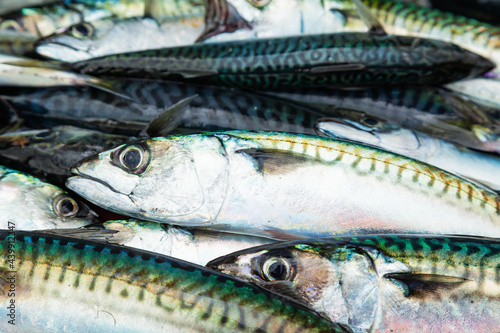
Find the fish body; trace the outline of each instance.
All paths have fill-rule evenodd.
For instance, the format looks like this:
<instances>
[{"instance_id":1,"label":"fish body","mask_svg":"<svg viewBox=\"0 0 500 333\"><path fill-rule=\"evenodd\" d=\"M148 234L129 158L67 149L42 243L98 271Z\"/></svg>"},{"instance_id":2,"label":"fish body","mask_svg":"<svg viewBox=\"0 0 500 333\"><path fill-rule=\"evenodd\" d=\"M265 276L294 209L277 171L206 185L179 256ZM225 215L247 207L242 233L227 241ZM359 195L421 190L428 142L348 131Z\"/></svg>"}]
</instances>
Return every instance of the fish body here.
<instances>
[{"instance_id":1,"label":"fish body","mask_svg":"<svg viewBox=\"0 0 500 333\"><path fill-rule=\"evenodd\" d=\"M342 117L349 116L350 111L346 113L341 110L346 109L366 114L400 126L467 147L483 151L500 152L499 130L495 123L495 115L489 108L477 105L462 97L445 89L432 87L384 88L373 87L375 88L351 90L319 89L295 90L266 93L271 95L316 107L329 117ZM458 81L457 86L462 85Z\"/></svg>"},{"instance_id":2,"label":"fish body","mask_svg":"<svg viewBox=\"0 0 500 333\"><path fill-rule=\"evenodd\" d=\"M319 137L268 132L239 132L235 131L150 139L118 147L78 163L72 170L75 176L69 178L66 184L69 188L98 205L119 213L137 218L186 226L196 226L234 233L242 233L278 239L298 238L345 234L402 232L407 233L447 233L498 236L500 231L500 199L486 190L451 174L405 157L352 143Z\"/></svg>"},{"instance_id":3,"label":"fish body","mask_svg":"<svg viewBox=\"0 0 500 333\"><path fill-rule=\"evenodd\" d=\"M389 151L421 161L447 171L478 182L496 191L500 191L500 158L496 155L483 153L457 146L442 140L437 139L415 131L409 130L381 120L353 112L351 119L332 118L317 122L316 127L319 132L328 136L352 141Z\"/></svg>"},{"instance_id":4,"label":"fish body","mask_svg":"<svg viewBox=\"0 0 500 333\"><path fill-rule=\"evenodd\" d=\"M117 244L157 253L173 257L203 266L211 260L229 253L261 245L272 243L273 241L269 239L251 236L214 232L202 229L184 229L170 225L144 221L134 220L123 221L119 220L103 222L102 226L106 230L112 230L118 232L109 236L109 243Z\"/></svg>"},{"instance_id":5,"label":"fish body","mask_svg":"<svg viewBox=\"0 0 500 333\"><path fill-rule=\"evenodd\" d=\"M381 235L303 240L278 243L245 250L219 258L207 264L207 267L282 293L312 307L335 321L348 325L356 332L494 332L500 328L500 285L497 278L500 262L500 242L496 239L473 237L398 235Z\"/></svg>"},{"instance_id":6,"label":"fish body","mask_svg":"<svg viewBox=\"0 0 500 333\"><path fill-rule=\"evenodd\" d=\"M7 229L9 223L13 223L17 229L31 230L42 229L75 228L98 222L94 214L85 204L76 200L66 192L57 187L32 176L4 167L0 167L0 213L3 223L2 229Z\"/></svg>"},{"instance_id":7,"label":"fish body","mask_svg":"<svg viewBox=\"0 0 500 333\"><path fill-rule=\"evenodd\" d=\"M84 158L132 140L130 137L110 134L91 130L87 130L72 126L57 126L50 129L30 130L11 132L0 135L0 154L5 165L25 171L32 175L49 179L53 185L64 186L65 179L70 176L70 170L73 164Z\"/></svg>"},{"instance_id":8,"label":"fish body","mask_svg":"<svg viewBox=\"0 0 500 333\"><path fill-rule=\"evenodd\" d=\"M412 4L399 1L379 0L362 0L364 4L368 6L373 14L383 25L385 30L389 33L405 35L410 35L416 37L441 39L458 45L471 51L479 54L491 60L497 64L500 64L500 27L436 9L425 8ZM339 3L347 8L354 8L352 1L340 0L327 0L328 5L336 7Z\"/></svg>"},{"instance_id":9,"label":"fish body","mask_svg":"<svg viewBox=\"0 0 500 333\"><path fill-rule=\"evenodd\" d=\"M232 89L225 89L150 80L125 80L117 82L114 86L132 99L127 99L89 87L72 87L40 89L25 89L21 91L17 89L3 90L0 94L17 112L29 127L52 126L59 124L66 124L120 134L136 136L167 108L187 98L192 98L188 105L174 115L178 122L178 133L237 129L242 130L271 130L307 134L315 134L313 127L318 118L330 115L312 108L279 98L264 96Z\"/></svg>"},{"instance_id":10,"label":"fish body","mask_svg":"<svg viewBox=\"0 0 500 333\"><path fill-rule=\"evenodd\" d=\"M156 78L173 78L202 83L254 89L276 89L290 87L313 86L366 86L379 84L443 83L481 74L493 68L489 61L454 45L435 40L419 39L403 36L377 36L361 33L339 33L333 34L315 35L270 39L204 44L120 54L73 63L73 68L85 74L122 76L143 78L150 75Z\"/></svg>"},{"instance_id":11,"label":"fish body","mask_svg":"<svg viewBox=\"0 0 500 333\"><path fill-rule=\"evenodd\" d=\"M0 237L0 251L10 254L2 258L0 266L0 279L4 293L0 301L4 309L14 303L14 325L6 322L2 327L3 332L67 332L207 332L261 331L274 332L280 330L292 332L348 332L348 330L319 317L291 301L225 275L176 259L149 252L78 239L17 231L11 233L3 231ZM8 297L12 282L15 286L15 292Z\"/></svg>"}]
</instances>

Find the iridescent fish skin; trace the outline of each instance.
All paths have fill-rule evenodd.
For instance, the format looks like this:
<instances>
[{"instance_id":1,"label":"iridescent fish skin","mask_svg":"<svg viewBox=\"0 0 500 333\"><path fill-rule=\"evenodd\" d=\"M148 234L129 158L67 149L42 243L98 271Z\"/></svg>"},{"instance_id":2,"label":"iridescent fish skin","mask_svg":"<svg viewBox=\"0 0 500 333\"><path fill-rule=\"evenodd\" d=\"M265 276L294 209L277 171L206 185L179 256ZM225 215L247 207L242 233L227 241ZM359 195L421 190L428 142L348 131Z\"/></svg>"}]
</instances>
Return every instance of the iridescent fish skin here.
<instances>
[{"instance_id":1,"label":"iridescent fish skin","mask_svg":"<svg viewBox=\"0 0 500 333\"><path fill-rule=\"evenodd\" d=\"M0 251L15 255L13 263L6 254L0 262L0 279L4 293L0 305L6 309L12 298L7 296L10 285L9 279L14 275L15 287L16 325L3 324L3 332L60 332L64 331L79 332L249 332L261 331L266 332L348 332L351 331L320 317L299 304L260 288L193 264L154 253L100 243L39 233L16 231L11 234L5 231L0 232ZM12 273L13 265L16 273Z\"/></svg>"},{"instance_id":2,"label":"iridescent fish skin","mask_svg":"<svg viewBox=\"0 0 500 333\"><path fill-rule=\"evenodd\" d=\"M183 84L171 82L159 82L152 80L124 80L116 82L115 87L129 96L131 100L124 99L109 93L89 87L74 87L39 89L16 89L2 90L0 94L17 112L29 127L52 126L62 123L119 134L136 136L154 119L165 110L166 106L171 106L185 99L194 97L185 108L178 113L179 123L178 133L190 133L202 131L229 130L271 130L307 134L315 134L313 127L318 118L328 116L330 113L320 113L318 110L279 98L260 95L236 90Z\"/></svg>"},{"instance_id":3,"label":"iridescent fish skin","mask_svg":"<svg viewBox=\"0 0 500 333\"><path fill-rule=\"evenodd\" d=\"M313 106L334 117L345 117L341 109L347 109L359 112L363 112L367 115L376 117L403 127L467 147L483 151L500 152L500 130L494 121L495 114L489 110L445 89L433 87L412 87L404 88L398 87L392 88L382 87L376 88L351 90L315 89L289 90L285 92L272 92L269 96L276 96ZM477 128L481 129L479 134Z\"/></svg>"},{"instance_id":4,"label":"iridescent fish skin","mask_svg":"<svg viewBox=\"0 0 500 333\"><path fill-rule=\"evenodd\" d=\"M11 132L0 135L0 155L5 166L16 168L35 176L50 180L53 185L64 186L65 179L70 176L70 169L74 164L82 159L119 145L134 140L129 137L82 129L74 126L56 126L50 129L30 130Z\"/></svg>"},{"instance_id":5,"label":"iridescent fish skin","mask_svg":"<svg viewBox=\"0 0 500 333\"><path fill-rule=\"evenodd\" d=\"M493 154L487 154L457 146L445 141L414 131L406 129L389 122L351 111L348 118L334 118L319 120L316 126L318 132L330 137L348 140L386 150L421 161L460 176L480 183L496 191L500 191L500 156Z\"/></svg>"},{"instance_id":6,"label":"iridescent fish skin","mask_svg":"<svg viewBox=\"0 0 500 333\"><path fill-rule=\"evenodd\" d=\"M403 3L399 1L379 0L362 0L363 3L369 7L376 18L381 22L388 33L407 35L418 37L439 39L454 43L473 52L477 53L495 62L498 66L500 63L500 27L468 18L435 9L424 8L411 4ZM328 0L327 5L336 7L353 8L354 6L351 0Z\"/></svg>"},{"instance_id":7,"label":"iridescent fish skin","mask_svg":"<svg viewBox=\"0 0 500 333\"><path fill-rule=\"evenodd\" d=\"M173 257L203 266L211 260L229 253L252 247L273 243L274 241L265 238L227 233L213 232L209 230L199 229L183 229L170 225L144 221L134 220L115 220L105 222L101 225L104 229L117 231L117 233L108 237L108 241L112 243L140 249L157 253Z\"/></svg>"},{"instance_id":8,"label":"iridescent fish skin","mask_svg":"<svg viewBox=\"0 0 500 333\"><path fill-rule=\"evenodd\" d=\"M479 75L493 68L493 64L486 59L451 44L436 40L420 39L404 36L377 36L361 33L338 33L332 34L299 36L275 39L264 39L204 44L121 54L74 63L72 68L85 74L122 76L143 78L149 75L161 79L172 78L199 83L221 85L254 89L277 89L291 87L316 86L365 86L385 84L436 84L454 81L466 77Z\"/></svg>"},{"instance_id":9,"label":"iridescent fish skin","mask_svg":"<svg viewBox=\"0 0 500 333\"><path fill-rule=\"evenodd\" d=\"M408 158L353 143L321 137L271 132L255 132L233 131L180 136L160 137L120 146L80 162L71 170L76 176L69 178L66 184L72 190L98 205L115 212L141 219L192 227L196 226L229 232L283 239L362 233L437 233L500 236L500 206L499 197L476 185L443 171Z\"/></svg>"},{"instance_id":10,"label":"iridescent fish skin","mask_svg":"<svg viewBox=\"0 0 500 333\"><path fill-rule=\"evenodd\" d=\"M355 332L496 332L500 327L500 284L498 280L498 271L500 263L500 242L496 239L475 237L386 235L318 239L279 243L241 251L212 261L206 266L213 269L279 292L301 301L334 320L349 325Z\"/></svg>"},{"instance_id":11,"label":"iridescent fish skin","mask_svg":"<svg viewBox=\"0 0 500 333\"><path fill-rule=\"evenodd\" d=\"M5 224L1 229L7 229L7 222L15 223L16 228L25 230L48 229L73 228L81 227L98 222L96 214L89 209L85 204L76 200L66 192L57 187L32 176L7 168L0 166L0 215Z\"/></svg>"}]
</instances>

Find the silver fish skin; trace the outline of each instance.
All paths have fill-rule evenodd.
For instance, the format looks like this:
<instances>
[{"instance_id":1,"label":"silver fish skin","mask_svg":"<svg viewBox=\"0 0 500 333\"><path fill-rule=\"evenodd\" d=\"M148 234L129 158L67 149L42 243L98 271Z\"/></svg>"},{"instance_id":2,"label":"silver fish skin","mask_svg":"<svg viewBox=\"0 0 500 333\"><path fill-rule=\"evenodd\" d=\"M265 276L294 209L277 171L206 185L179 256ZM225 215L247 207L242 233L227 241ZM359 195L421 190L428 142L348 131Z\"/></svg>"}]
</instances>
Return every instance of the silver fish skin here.
<instances>
[{"instance_id":1,"label":"silver fish skin","mask_svg":"<svg viewBox=\"0 0 500 333\"><path fill-rule=\"evenodd\" d=\"M66 192L57 187L26 174L7 168L0 166L0 215L4 224L0 229L7 229L9 222L15 224L15 228L19 230L74 228L85 226L98 222L97 215L92 211L83 203L78 201Z\"/></svg>"},{"instance_id":2,"label":"silver fish skin","mask_svg":"<svg viewBox=\"0 0 500 333\"><path fill-rule=\"evenodd\" d=\"M500 243L498 239L475 237L396 235L380 235L337 238L313 239L279 243L241 251L215 260L207 264L207 267L277 292L300 301L333 320L348 325L356 332L497 332L500 328L500 284L498 278L498 271L500 263Z\"/></svg>"},{"instance_id":3,"label":"silver fish skin","mask_svg":"<svg viewBox=\"0 0 500 333\"><path fill-rule=\"evenodd\" d=\"M87 85L102 88L105 90L112 89L107 87L100 79L91 76L75 73L64 69L58 65L51 63L22 57L0 54L0 86L27 87L43 87L64 86Z\"/></svg>"},{"instance_id":4,"label":"silver fish skin","mask_svg":"<svg viewBox=\"0 0 500 333\"><path fill-rule=\"evenodd\" d=\"M308 308L282 296L214 271L184 261L154 253L105 243L60 236L46 233L2 230L0 234L0 251L5 254L0 261L0 278L2 295L0 302L6 321L2 325L2 333L31 332L49 333L58 332L168 333L191 332L275 332L300 333L352 332L348 328L331 322Z\"/></svg>"},{"instance_id":5,"label":"silver fish skin","mask_svg":"<svg viewBox=\"0 0 500 333\"><path fill-rule=\"evenodd\" d=\"M259 237L217 232L201 229L183 229L171 225L145 221L133 220L115 220L104 222L101 226L106 230L113 230L118 232L107 237L110 243L122 245L162 254L187 261L195 264L203 265L216 258L237 251L275 242L269 239Z\"/></svg>"},{"instance_id":6,"label":"silver fish skin","mask_svg":"<svg viewBox=\"0 0 500 333\"><path fill-rule=\"evenodd\" d=\"M500 157L496 155L483 153L454 145L450 143L424 134L416 131L409 130L373 117L367 117L362 114L352 112L352 119L334 118L319 120L316 125L317 133L335 138L352 141L389 151L421 161L460 176L480 183L496 191L500 191Z\"/></svg>"},{"instance_id":7,"label":"silver fish skin","mask_svg":"<svg viewBox=\"0 0 500 333\"><path fill-rule=\"evenodd\" d=\"M98 205L115 212L141 219L192 227L202 227L222 231L282 239L365 233L412 233L465 234L491 236L500 236L500 204L498 196L479 186L423 163L391 153L353 143L320 137L285 133L234 131L181 136L160 137L120 146L80 162L71 170L75 176L66 180L67 187Z\"/></svg>"},{"instance_id":8,"label":"silver fish skin","mask_svg":"<svg viewBox=\"0 0 500 333\"><path fill-rule=\"evenodd\" d=\"M85 29L78 25L69 28L65 31L40 40L35 47L37 53L46 57L66 62L76 62L107 55L145 50L158 48L179 46L193 44L203 30L204 24L202 15L197 17L183 18L174 21L170 20L160 24L153 18L130 18L119 20L112 18L86 23Z\"/></svg>"}]
</instances>

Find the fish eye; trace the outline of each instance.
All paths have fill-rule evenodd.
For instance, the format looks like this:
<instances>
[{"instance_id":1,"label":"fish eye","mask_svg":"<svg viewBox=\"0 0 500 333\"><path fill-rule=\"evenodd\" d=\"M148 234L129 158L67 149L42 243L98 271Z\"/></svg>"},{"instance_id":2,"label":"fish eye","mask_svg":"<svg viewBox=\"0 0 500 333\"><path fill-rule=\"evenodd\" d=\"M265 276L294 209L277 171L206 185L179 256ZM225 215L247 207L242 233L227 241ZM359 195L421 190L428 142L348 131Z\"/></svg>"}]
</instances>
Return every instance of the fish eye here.
<instances>
[{"instance_id":1,"label":"fish eye","mask_svg":"<svg viewBox=\"0 0 500 333\"><path fill-rule=\"evenodd\" d=\"M124 147L119 151L118 156L118 165L124 170L136 174L143 172L149 163L149 152L142 145L138 144L133 144Z\"/></svg>"},{"instance_id":2,"label":"fish eye","mask_svg":"<svg viewBox=\"0 0 500 333\"><path fill-rule=\"evenodd\" d=\"M268 5L271 1L272 0L249 0L249 1L254 7L258 8L262 8Z\"/></svg>"},{"instance_id":3,"label":"fish eye","mask_svg":"<svg viewBox=\"0 0 500 333\"><path fill-rule=\"evenodd\" d=\"M18 22L14 20L10 19L11 20L6 20L0 23L0 30L5 30L20 31L24 31L24 30Z\"/></svg>"},{"instance_id":4,"label":"fish eye","mask_svg":"<svg viewBox=\"0 0 500 333\"><path fill-rule=\"evenodd\" d=\"M62 194L55 199L53 205L54 210L57 215L63 218L73 217L77 215L79 208L78 203L72 198L67 195L63 194Z\"/></svg>"},{"instance_id":5,"label":"fish eye","mask_svg":"<svg viewBox=\"0 0 500 333\"><path fill-rule=\"evenodd\" d=\"M290 278L291 274L291 266L289 262L286 258L278 257L274 257L267 259L264 263L262 267L262 274L263 278L269 281L286 280Z\"/></svg>"},{"instance_id":6,"label":"fish eye","mask_svg":"<svg viewBox=\"0 0 500 333\"><path fill-rule=\"evenodd\" d=\"M41 141L45 140L53 135L53 131L49 129L38 133L31 138L34 140Z\"/></svg>"},{"instance_id":7,"label":"fish eye","mask_svg":"<svg viewBox=\"0 0 500 333\"><path fill-rule=\"evenodd\" d=\"M377 126L379 123L379 121L377 119L369 117L366 117L361 120L361 122L365 125L371 127Z\"/></svg>"},{"instance_id":8,"label":"fish eye","mask_svg":"<svg viewBox=\"0 0 500 333\"><path fill-rule=\"evenodd\" d=\"M77 38L88 38L93 36L94 30L93 26L91 24L84 22L78 24L73 26L70 31L73 36Z\"/></svg>"}]
</instances>

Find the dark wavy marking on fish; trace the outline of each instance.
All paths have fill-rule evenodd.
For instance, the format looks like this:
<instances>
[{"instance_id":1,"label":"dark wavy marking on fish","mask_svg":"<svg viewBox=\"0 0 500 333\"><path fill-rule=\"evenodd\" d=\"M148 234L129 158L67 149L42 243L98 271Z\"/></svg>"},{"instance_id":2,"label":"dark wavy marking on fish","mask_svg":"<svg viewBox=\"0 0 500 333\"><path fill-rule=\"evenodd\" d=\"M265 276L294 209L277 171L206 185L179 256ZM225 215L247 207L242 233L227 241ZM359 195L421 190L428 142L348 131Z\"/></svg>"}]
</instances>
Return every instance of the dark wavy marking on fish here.
<instances>
[{"instance_id":1,"label":"dark wavy marking on fish","mask_svg":"<svg viewBox=\"0 0 500 333\"><path fill-rule=\"evenodd\" d=\"M164 79L175 79L255 89L274 89L307 86L365 86L381 84L438 84L481 74L493 68L493 64L487 60L455 45L441 41L403 36L376 36L360 33L339 33L331 34L220 43L204 44L121 54L75 63L73 68L83 73L97 75L112 75L143 78L149 75Z\"/></svg>"}]
</instances>

